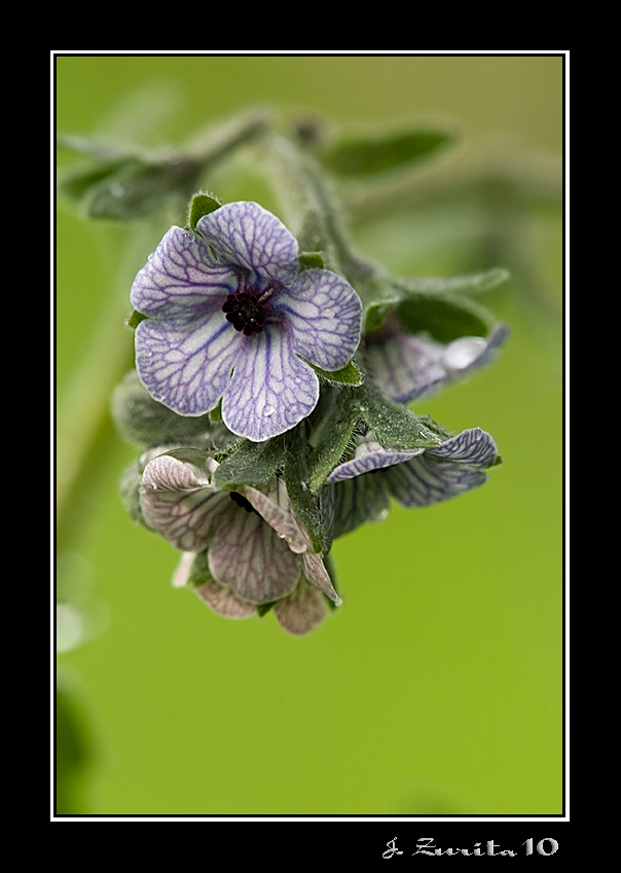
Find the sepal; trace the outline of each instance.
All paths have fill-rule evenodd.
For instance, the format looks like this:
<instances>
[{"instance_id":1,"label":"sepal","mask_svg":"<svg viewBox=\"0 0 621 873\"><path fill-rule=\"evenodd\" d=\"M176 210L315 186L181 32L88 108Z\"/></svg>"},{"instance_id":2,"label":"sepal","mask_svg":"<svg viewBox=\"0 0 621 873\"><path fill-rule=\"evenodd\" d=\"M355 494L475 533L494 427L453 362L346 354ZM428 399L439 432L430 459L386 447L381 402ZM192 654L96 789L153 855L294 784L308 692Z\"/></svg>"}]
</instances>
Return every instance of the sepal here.
<instances>
[{"instance_id":1,"label":"sepal","mask_svg":"<svg viewBox=\"0 0 621 873\"><path fill-rule=\"evenodd\" d=\"M368 380L361 388L354 389L359 405L361 417L383 442L396 448L429 448L440 445L450 434L426 416L417 415L405 407L388 399L374 384Z\"/></svg>"},{"instance_id":2,"label":"sepal","mask_svg":"<svg viewBox=\"0 0 621 873\"><path fill-rule=\"evenodd\" d=\"M284 472L284 477L290 501L295 511L302 521L311 538L314 551L323 554L328 553L331 543L331 533L323 509L321 493L311 490L309 479L311 447L308 441L308 425L304 422L288 435Z\"/></svg>"},{"instance_id":3,"label":"sepal","mask_svg":"<svg viewBox=\"0 0 621 873\"><path fill-rule=\"evenodd\" d=\"M220 465L215 472L213 478L214 486L219 489L233 490L245 486L257 487L269 483L284 464L285 454L284 440L281 436L259 443L248 440L244 440L235 445L220 460Z\"/></svg>"},{"instance_id":4,"label":"sepal","mask_svg":"<svg viewBox=\"0 0 621 873\"><path fill-rule=\"evenodd\" d=\"M188 229L196 232L196 227L198 222L202 217L211 213L222 206L222 202L214 195L204 192L199 192L192 197L188 210L188 216L187 225Z\"/></svg>"},{"instance_id":5,"label":"sepal","mask_svg":"<svg viewBox=\"0 0 621 873\"><path fill-rule=\"evenodd\" d=\"M319 376L321 381L325 384L335 386L339 385L357 387L363 384L364 380L364 374L354 362L350 361L346 366L334 371L327 371L306 361Z\"/></svg>"},{"instance_id":6,"label":"sepal","mask_svg":"<svg viewBox=\"0 0 621 873\"><path fill-rule=\"evenodd\" d=\"M309 269L325 269L326 267L323 256L321 252L301 252L298 259L300 272Z\"/></svg>"}]
</instances>

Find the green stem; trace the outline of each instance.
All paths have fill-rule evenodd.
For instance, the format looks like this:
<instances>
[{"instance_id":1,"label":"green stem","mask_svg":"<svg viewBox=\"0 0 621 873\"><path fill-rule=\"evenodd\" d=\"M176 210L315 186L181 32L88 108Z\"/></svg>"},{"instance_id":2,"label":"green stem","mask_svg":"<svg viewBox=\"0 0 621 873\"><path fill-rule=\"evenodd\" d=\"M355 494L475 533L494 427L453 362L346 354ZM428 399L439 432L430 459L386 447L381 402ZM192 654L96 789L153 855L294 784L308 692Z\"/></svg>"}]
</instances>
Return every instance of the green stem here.
<instances>
[{"instance_id":1,"label":"green stem","mask_svg":"<svg viewBox=\"0 0 621 873\"><path fill-rule=\"evenodd\" d=\"M263 148L262 157L263 164L281 202L285 213L284 220L298 240L302 251L321 251L326 267L339 270L360 295L365 308L385 295L384 274L378 266L360 256L355 250L347 234L338 203L320 166L308 155L297 148L288 138L275 134L264 137L260 144Z\"/></svg>"},{"instance_id":2,"label":"green stem","mask_svg":"<svg viewBox=\"0 0 621 873\"><path fill-rule=\"evenodd\" d=\"M133 355L133 332L123 326L127 313L127 288L122 295L116 295L109 300L101 315L84 360L74 372L74 376L59 405L57 420L57 476L56 480L57 520L60 527L72 500L77 482L98 437L108 420L110 397L113 389L125 372L131 367Z\"/></svg>"}]
</instances>

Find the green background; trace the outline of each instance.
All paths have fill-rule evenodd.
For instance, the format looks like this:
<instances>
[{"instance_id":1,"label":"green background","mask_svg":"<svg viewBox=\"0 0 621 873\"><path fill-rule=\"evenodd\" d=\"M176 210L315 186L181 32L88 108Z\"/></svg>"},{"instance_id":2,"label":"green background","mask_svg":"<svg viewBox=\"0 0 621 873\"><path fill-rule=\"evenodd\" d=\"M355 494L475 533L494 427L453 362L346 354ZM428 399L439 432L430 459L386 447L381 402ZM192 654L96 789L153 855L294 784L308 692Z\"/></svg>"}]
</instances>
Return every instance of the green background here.
<instances>
[{"instance_id":1,"label":"green background","mask_svg":"<svg viewBox=\"0 0 621 873\"><path fill-rule=\"evenodd\" d=\"M416 409L456 432L477 425L493 434L504 460L484 487L448 503L409 512L395 505L387 521L356 530L332 547L345 604L311 635L297 640L281 631L272 616L235 623L213 615L192 593L169 586L177 556L165 542L132 525L117 495L120 473L138 452L117 438L105 412L90 436L83 423L131 361L131 334L123 325L131 280L166 229L143 222L132 228L85 220L63 205L57 216L56 364L59 417L59 483L84 442L93 448L64 506L58 529L58 589L71 592L74 620L87 620L87 638L65 643L58 659L60 703L59 813L101 815L410 815L555 816L563 812L562 233L560 202L563 122L563 57L56 57L56 124L60 132L134 136L179 144L201 126L257 104L314 111L336 124L393 122L422 113L457 119L464 145L422 172L408 208L351 223L358 249L400 275L443 275L506 265L515 278L484 300L513 330L499 363ZM472 195L464 179L483 178L484 197ZM499 201L496 175L511 177ZM250 186L232 196L253 198Z\"/></svg>"}]
</instances>

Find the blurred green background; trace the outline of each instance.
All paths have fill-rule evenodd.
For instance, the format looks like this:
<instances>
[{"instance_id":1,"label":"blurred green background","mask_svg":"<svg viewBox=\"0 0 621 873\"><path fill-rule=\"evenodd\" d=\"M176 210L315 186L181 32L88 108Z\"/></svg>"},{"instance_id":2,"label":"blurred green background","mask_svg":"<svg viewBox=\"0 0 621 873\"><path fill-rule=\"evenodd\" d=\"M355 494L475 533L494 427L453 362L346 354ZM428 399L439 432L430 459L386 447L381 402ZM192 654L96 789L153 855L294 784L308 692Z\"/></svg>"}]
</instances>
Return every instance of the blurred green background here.
<instances>
[{"instance_id":1,"label":"blurred green background","mask_svg":"<svg viewBox=\"0 0 621 873\"><path fill-rule=\"evenodd\" d=\"M387 521L362 528L336 542L333 551L345 605L308 637L297 639L282 633L273 617L234 623L213 615L192 593L169 586L177 555L164 541L132 525L118 497L119 475L138 452L115 436L104 401L119 374L132 365L132 334L124 328L131 280L167 227L144 221L131 226L89 221L62 204L57 217L57 391L59 415L59 485L68 480L58 527L58 584L61 600L58 670L58 813L82 815L561 815L563 808L562 215L563 57L496 57L113 57L63 56L55 58L57 130L179 145L202 126L258 104L315 112L337 125L390 123L422 114L455 120L462 143L404 182L398 210L385 209L381 181L369 203L354 186L343 191L353 237L360 251L401 276L451 275L503 265L514 278L482 300L512 327L512 338L496 365L416 408L454 431L479 425L494 436L504 461L484 487L448 503L409 512L395 505ZM251 180L247 190L214 190L224 199L254 198ZM72 464L86 445L92 449L73 477Z\"/></svg>"}]
</instances>

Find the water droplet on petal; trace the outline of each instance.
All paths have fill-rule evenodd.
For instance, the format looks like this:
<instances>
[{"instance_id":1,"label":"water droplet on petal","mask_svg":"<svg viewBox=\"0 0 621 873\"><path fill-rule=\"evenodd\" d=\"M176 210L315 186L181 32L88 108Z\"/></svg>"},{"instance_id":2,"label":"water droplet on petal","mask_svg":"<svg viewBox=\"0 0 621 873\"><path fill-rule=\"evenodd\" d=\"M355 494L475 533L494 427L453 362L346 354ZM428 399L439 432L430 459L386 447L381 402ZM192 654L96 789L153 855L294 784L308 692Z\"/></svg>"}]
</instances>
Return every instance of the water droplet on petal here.
<instances>
[{"instance_id":1,"label":"water droplet on petal","mask_svg":"<svg viewBox=\"0 0 621 873\"><path fill-rule=\"evenodd\" d=\"M477 337L463 337L450 343L446 349L444 355L444 360L449 367L456 369L465 369L473 363L485 352L487 344L483 338Z\"/></svg>"},{"instance_id":2,"label":"water droplet on petal","mask_svg":"<svg viewBox=\"0 0 621 873\"><path fill-rule=\"evenodd\" d=\"M267 417L271 416L274 412L274 407L268 404L264 407L263 411L263 415Z\"/></svg>"}]
</instances>

